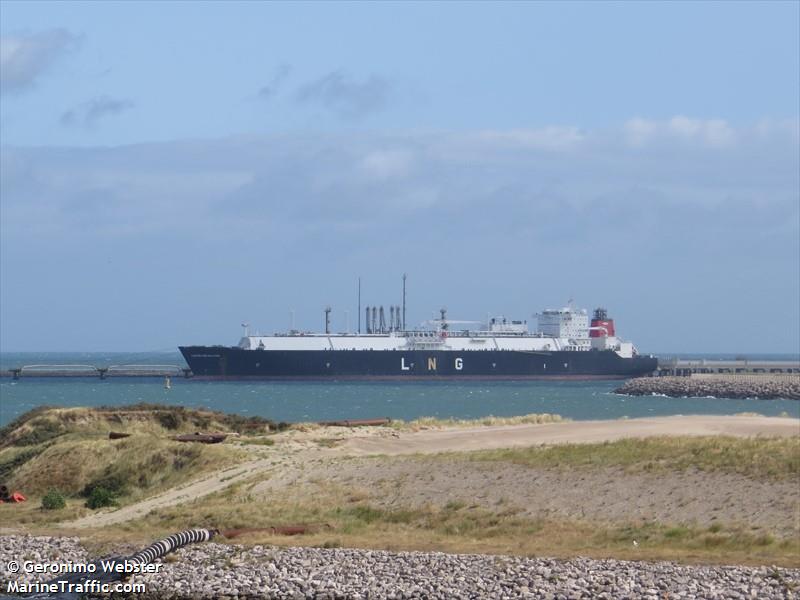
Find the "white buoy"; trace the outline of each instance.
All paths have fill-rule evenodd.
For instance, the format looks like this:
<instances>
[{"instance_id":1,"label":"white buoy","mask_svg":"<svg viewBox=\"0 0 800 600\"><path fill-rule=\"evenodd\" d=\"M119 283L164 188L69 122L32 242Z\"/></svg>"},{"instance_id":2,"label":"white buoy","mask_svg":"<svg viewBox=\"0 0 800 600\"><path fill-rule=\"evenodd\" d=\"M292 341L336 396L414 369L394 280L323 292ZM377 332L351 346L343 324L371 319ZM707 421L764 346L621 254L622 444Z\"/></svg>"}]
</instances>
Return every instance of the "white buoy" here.
<instances>
[{"instance_id":1,"label":"white buoy","mask_svg":"<svg viewBox=\"0 0 800 600\"><path fill-rule=\"evenodd\" d=\"M171 387L171 383L170 378L169 376L165 376L164 384L164 388L166 389L170 389Z\"/></svg>"}]
</instances>

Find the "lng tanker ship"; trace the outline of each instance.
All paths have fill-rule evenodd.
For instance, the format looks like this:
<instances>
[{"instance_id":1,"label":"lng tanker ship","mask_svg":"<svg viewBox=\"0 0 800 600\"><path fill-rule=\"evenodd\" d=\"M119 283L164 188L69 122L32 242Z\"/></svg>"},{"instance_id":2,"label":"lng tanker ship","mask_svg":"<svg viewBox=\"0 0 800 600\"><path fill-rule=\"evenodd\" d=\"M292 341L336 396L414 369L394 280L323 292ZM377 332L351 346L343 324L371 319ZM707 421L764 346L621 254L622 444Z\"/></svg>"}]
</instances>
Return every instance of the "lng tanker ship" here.
<instances>
[{"instance_id":1,"label":"lng tanker ship","mask_svg":"<svg viewBox=\"0 0 800 600\"><path fill-rule=\"evenodd\" d=\"M250 335L246 327L238 346L181 346L180 350L195 377L211 379L377 379L400 380L463 379L597 379L628 378L652 373L657 367L657 358L639 354L633 344L616 337L614 322L602 308L596 309L590 322L587 311L570 307L547 309L538 314L538 328L530 333L527 321L492 317L479 329L458 328L468 322L447 320L445 308L440 311L441 317L416 330L406 330L399 306L390 308L388 324L383 307L366 307L366 333L330 333L330 307L325 310L326 333L291 331L269 335Z\"/></svg>"}]
</instances>

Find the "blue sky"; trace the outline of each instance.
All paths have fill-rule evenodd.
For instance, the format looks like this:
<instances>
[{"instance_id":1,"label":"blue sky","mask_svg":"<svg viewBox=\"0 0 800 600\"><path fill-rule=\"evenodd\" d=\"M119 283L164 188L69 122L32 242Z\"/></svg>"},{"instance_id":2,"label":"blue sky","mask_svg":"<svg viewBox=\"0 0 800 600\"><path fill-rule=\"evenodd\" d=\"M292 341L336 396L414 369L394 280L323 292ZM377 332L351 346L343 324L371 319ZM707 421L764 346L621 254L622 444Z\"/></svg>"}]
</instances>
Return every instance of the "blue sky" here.
<instances>
[{"instance_id":1,"label":"blue sky","mask_svg":"<svg viewBox=\"0 0 800 600\"><path fill-rule=\"evenodd\" d=\"M423 320L444 303L453 318L482 318L490 311L520 318L573 297L579 306L607 305L623 336L654 352L797 352L800 348L800 133L800 3L98 3L1 2L0 11L2 94L0 98L0 350L163 350L187 342L234 343L243 319L266 332L287 327L291 308L300 327L319 328L325 304L334 306L334 324L343 329L346 309L355 323L355 280L362 276L365 303L398 304L401 272L409 272L409 322Z\"/></svg>"}]
</instances>

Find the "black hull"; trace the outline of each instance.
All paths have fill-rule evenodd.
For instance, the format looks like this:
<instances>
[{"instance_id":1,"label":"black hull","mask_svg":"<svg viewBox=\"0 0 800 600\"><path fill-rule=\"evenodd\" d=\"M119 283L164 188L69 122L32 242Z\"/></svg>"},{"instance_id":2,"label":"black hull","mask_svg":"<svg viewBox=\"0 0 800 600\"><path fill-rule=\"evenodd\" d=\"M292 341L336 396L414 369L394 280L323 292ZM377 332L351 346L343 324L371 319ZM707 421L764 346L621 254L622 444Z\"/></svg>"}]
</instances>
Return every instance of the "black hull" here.
<instances>
[{"instance_id":1,"label":"black hull","mask_svg":"<svg viewBox=\"0 0 800 600\"><path fill-rule=\"evenodd\" d=\"M488 350L484 351L421 350L405 351L396 350L308 351L246 350L236 347L208 346L188 346L179 348L195 377L207 379L314 380L453 380L488 379L520 380L535 379L622 379L650 374L657 369L657 358L642 356L623 358L612 351L579 351L535 352Z\"/></svg>"}]
</instances>

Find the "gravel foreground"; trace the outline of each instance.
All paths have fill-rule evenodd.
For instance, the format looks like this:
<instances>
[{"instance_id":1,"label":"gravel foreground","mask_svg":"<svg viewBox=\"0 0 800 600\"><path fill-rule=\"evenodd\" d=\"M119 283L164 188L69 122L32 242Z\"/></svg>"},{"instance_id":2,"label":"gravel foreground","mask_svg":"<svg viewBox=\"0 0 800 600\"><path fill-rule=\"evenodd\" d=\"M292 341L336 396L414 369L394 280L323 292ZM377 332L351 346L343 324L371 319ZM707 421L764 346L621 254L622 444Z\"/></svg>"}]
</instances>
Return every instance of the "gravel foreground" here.
<instances>
[{"instance_id":1,"label":"gravel foreground","mask_svg":"<svg viewBox=\"0 0 800 600\"><path fill-rule=\"evenodd\" d=\"M578 558L566 560L485 555L455 555L436 552L395 552L346 549L249 547L208 543L182 549L166 559L161 574L135 575L128 581L146 583L147 593L136 598L194 598L395 599L423 598L432 599L525 598L564 600L591 598L608 599L642 598L729 599L783 599L800 597L800 570L772 567L686 566L665 562L656 563ZM53 577L29 574L11 575L5 565L11 559L44 562L82 562L89 558L77 538L0 536L0 579L5 593L6 582L13 578L20 582L45 581Z\"/></svg>"}]
</instances>

